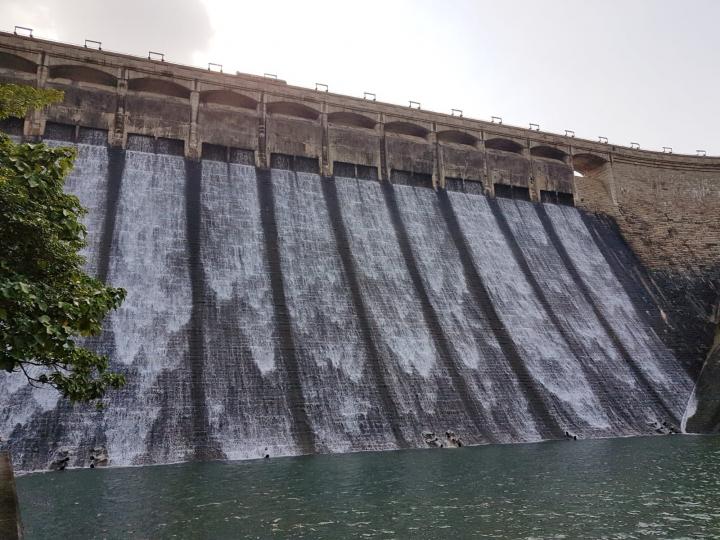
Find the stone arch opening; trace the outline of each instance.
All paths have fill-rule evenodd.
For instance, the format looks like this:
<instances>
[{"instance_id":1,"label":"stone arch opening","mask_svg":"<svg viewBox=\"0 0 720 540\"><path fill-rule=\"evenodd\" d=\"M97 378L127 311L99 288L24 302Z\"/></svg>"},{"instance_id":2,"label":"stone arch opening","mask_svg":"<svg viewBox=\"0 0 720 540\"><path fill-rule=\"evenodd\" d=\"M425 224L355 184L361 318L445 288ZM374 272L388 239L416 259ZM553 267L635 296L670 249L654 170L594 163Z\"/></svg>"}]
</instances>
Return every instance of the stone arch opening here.
<instances>
[{"instance_id":1,"label":"stone arch opening","mask_svg":"<svg viewBox=\"0 0 720 540\"><path fill-rule=\"evenodd\" d=\"M308 106L295 102L285 102L282 101L278 102L267 103L267 112L271 114L281 114L311 120L317 120L319 116L320 112Z\"/></svg>"},{"instance_id":2,"label":"stone arch opening","mask_svg":"<svg viewBox=\"0 0 720 540\"><path fill-rule=\"evenodd\" d=\"M489 149L518 154L522 154L523 146L517 142L509 139L499 138L493 138L485 141L485 147Z\"/></svg>"},{"instance_id":3,"label":"stone arch opening","mask_svg":"<svg viewBox=\"0 0 720 540\"><path fill-rule=\"evenodd\" d=\"M77 65L57 65L49 68L49 77L53 79L67 79L73 81L85 82L100 85L114 87L117 85L117 78L114 76L104 71L87 66Z\"/></svg>"},{"instance_id":4,"label":"stone arch opening","mask_svg":"<svg viewBox=\"0 0 720 540\"><path fill-rule=\"evenodd\" d=\"M554 147L541 145L543 146L536 146L530 149L530 154L535 157L540 157L564 162L567 154L563 151Z\"/></svg>"},{"instance_id":5,"label":"stone arch opening","mask_svg":"<svg viewBox=\"0 0 720 540\"><path fill-rule=\"evenodd\" d=\"M604 166L608 161L602 157L591 153L582 153L573 155L573 165L576 175L583 176L591 175L591 174Z\"/></svg>"},{"instance_id":6,"label":"stone arch opening","mask_svg":"<svg viewBox=\"0 0 720 540\"><path fill-rule=\"evenodd\" d=\"M419 125L406 122L390 122L385 125L385 132L390 133L411 136L426 139L430 131L427 129Z\"/></svg>"},{"instance_id":7,"label":"stone arch opening","mask_svg":"<svg viewBox=\"0 0 720 540\"><path fill-rule=\"evenodd\" d=\"M477 142L477 138L468 133L456 130L448 130L444 131L438 132L437 136L439 141L444 142L462 145L475 146Z\"/></svg>"},{"instance_id":8,"label":"stone arch opening","mask_svg":"<svg viewBox=\"0 0 720 540\"><path fill-rule=\"evenodd\" d=\"M37 70L37 64L25 58L8 53L0 52L0 68L8 69L22 72L35 74Z\"/></svg>"},{"instance_id":9,"label":"stone arch opening","mask_svg":"<svg viewBox=\"0 0 720 540\"><path fill-rule=\"evenodd\" d=\"M204 104L215 104L252 110L257 110L257 101L247 96L228 90L208 90L200 93L200 102Z\"/></svg>"},{"instance_id":10,"label":"stone arch opening","mask_svg":"<svg viewBox=\"0 0 720 540\"><path fill-rule=\"evenodd\" d=\"M329 123L346 126L370 129L374 129L377 123L374 119L368 117L357 113L342 111L340 112L334 112L327 115Z\"/></svg>"},{"instance_id":11,"label":"stone arch opening","mask_svg":"<svg viewBox=\"0 0 720 540\"><path fill-rule=\"evenodd\" d=\"M130 90L186 99L190 98L190 90L183 86L174 82L166 80L153 78L139 78L128 81L128 89Z\"/></svg>"}]
</instances>

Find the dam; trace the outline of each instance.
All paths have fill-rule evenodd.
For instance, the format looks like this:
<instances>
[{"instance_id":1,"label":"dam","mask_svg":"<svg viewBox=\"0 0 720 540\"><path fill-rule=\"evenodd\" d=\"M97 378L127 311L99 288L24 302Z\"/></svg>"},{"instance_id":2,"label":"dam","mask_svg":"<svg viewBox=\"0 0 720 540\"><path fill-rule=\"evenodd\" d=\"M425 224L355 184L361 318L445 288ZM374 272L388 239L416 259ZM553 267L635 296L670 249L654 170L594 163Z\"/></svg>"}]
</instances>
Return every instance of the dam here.
<instances>
[{"instance_id":1,"label":"dam","mask_svg":"<svg viewBox=\"0 0 720 540\"><path fill-rule=\"evenodd\" d=\"M426 434L456 433L466 445L538 441L565 437L596 438L656 434L662 424L704 433L720 428L711 344L718 319L720 262L720 158L661 154L295 87L271 78L225 74L86 48L0 33L0 81L63 89L65 102L2 125L15 138L77 147L78 158L66 186L88 208L87 272L129 291L124 305L106 319L104 332L87 345L110 356L112 368L126 374L128 386L108 396L104 409L66 403L52 390L31 389L21 376L2 374L0 432L20 471L45 470L61 455L71 455L71 466L85 467L92 452L101 447L114 466L428 447Z\"/></svg>"}]
</instances>

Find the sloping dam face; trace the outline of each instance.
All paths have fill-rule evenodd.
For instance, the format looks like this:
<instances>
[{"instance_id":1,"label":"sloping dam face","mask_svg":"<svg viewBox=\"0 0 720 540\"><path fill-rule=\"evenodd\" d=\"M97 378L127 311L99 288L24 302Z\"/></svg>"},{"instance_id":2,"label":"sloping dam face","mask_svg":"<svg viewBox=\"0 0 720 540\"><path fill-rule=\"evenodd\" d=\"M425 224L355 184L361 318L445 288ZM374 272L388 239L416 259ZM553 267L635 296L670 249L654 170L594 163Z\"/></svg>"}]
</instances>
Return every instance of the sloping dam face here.
<instances>
[{"instance_id":1,"label":"sloping dam face","mask_svg":"<svg viewBox=\"0 0 720 540\"><path fill-rule=\"evenodd\" d=\"M70 405L48 390L32 390L19 375L4 376L0 389L0 436L8 441L17 469L46 469L62 450L71 452L71 465L86 466L93 447L104 446L113 466L217 458L241 459L320 452L344 452L426 446L422 433L454 431L467 444L532 441L565 436L602 437L654 433L653 421L679 424L693 384L671 351L664 346L634 301L633 278L608 262L609 249L626 249L613 229L574 208L342 177L322 178L318 175L214 161L191 162L174 155L79 144L79 158L67 186L88 207L88 270L129 291L125 305L107 318L104 335L88 344L110 355L114 368L127 374L128 386L108 397L105 409Z\"/></svg>"}]
</instances>

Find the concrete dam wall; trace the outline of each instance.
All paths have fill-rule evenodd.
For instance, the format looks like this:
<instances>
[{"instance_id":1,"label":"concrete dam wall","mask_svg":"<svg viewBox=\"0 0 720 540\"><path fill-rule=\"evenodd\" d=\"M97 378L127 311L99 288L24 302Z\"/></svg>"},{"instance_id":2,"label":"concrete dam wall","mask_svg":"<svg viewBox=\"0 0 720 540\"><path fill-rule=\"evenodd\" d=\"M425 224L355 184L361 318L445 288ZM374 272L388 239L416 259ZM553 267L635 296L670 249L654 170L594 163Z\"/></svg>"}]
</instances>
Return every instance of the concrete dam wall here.
<instances>
[{"instance_id":1,"label":"concrete dam wall","mask_svg":"<svg viewBox=\"0 0 720 540\"><path fill-rule=\"evenodd\" d=\"M79 159L68 186L89 209L88 266L115 284L127 284L129 295L124 307L110 317L97 346L112 357L115 367L128 374L129 387L112 395L105 411L68 406L49 392L31 392L20 378L6 379L2 399L8 413L2 425L20 469L44 468L57 449L76 449L77 465L87 462L90 448L105 447L114 464L152 463L215 457L246 458L280 455L425 446L422 431L455 431L468 444L561 438L565 431L584 437L653 433L652 421L679 423L692 387L692 379L647 323L607 261L606 245L619 243L615 232L587 214L569 206L542 204L345 177L324 178L316 174L208 160L197 161L151 151L152 140L132 138L128 150L79 143Z\"/></svg>"},{"instance_id":2,"label":"concrete dam wall","mask_svg":"<svg viewBox=\"0 0 720 540\"><path fill-rule=\"evenodd\" d=\"M3 80L64 88L67 101L4 127L18 137L77 146L79 159L66 187L88 208L87 268L91 273L129 290L125 305L107 319L104 334L88 345L110 355L113 367L127 374L128 386L110 396L105 410L70 405L48 390L31 390L20 376L2 376L0 430L20 470L42 469L66 451L78 467L100 446L115 465L389 449L427 446L422 432L455 432L467 444L540 440L565 436L596 437L655 433L658 423L681 424L711 332L703 310L710 309L716 253L703 251L700 243L716 241L717 225L708 217L677 226L686 250L676 258L657 257L648 244L639 250L640 227L630 212L658 221L658 213L632 204L616 172L634 167L695 171L707 197L717 197L719 161L610 148L605 145L304 90L248 76L228 76L63 45L0 35L0 75ZM681 279L694 287L682 302L674 294ZM693 316L692 336L682 331L678 315ZM243 93L216 85L244 84ZM151 71L153 76L134 77L134 70ZM701 226L704 237L688 240ZM667 237L654 240L669 250Z\"/></svg>"}]
</instances>

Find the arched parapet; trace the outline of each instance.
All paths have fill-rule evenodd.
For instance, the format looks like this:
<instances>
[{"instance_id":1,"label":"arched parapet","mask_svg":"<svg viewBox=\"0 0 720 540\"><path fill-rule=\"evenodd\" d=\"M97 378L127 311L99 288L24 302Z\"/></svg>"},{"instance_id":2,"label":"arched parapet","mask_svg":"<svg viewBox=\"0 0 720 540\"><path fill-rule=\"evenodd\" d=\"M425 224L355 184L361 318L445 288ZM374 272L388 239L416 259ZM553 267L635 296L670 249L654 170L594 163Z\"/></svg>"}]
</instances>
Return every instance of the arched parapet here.
<instances>
[{"instance_id":1,"label":"arched parapet","mask_svg":"<svg viewBox=\"0 0 720 540\"><path fill-rule=\"evenodd\" d=\"M604 213L610 215L616 215L618 202L616 184L609 156L587 151L573 153L572 160L575 173L573 178L578 205L591 211Z\"/></svg>"},{"instance_id":2,"label":"arched parapet","mask_svg":"<svg viewBox=\"0 0 720 540\"><path fill-rule=\"evenodd\" d=\"M226 89L220 89L216 90L208 90L200 92L199 97L200 104L220 105L235 108L249 110L257 110L258 101L246 95Z\"/></svg>"},{"instance_id":3,"label":"arched parapet","mask_svg":"<svg viewBox=\"0 0 720 540\"><path fill-rule=\"evenodd\" d=\"M445 130L437 132L437 138L439 142L472 147L476 147L479 139L473 135L464 131L454 130Z\"/></svg>"},{"instance_id":4,"label":"arched parapet","mask_svg":"<svg viewBox=\"0 0 720 540\"><path fill-rule=\"evenodd\" d=\"M62 90L64 95L63 101L39 112L49 124L81 125L87 128L112 131L113 119L117 109L117 69L71 61L63 59L48 57L46 67L41 68L47 78L45 84L50 87ZM49 136L38 128L38 135Z\"/></svg>"},{"instance_id":5,"label":"arched parapet","mask_svg":"<svg viewBox=\"0 0 720 540\"><path fill-rule=\"evenodd\" d=\"M566 152L556 147L542 144L530 147L530 155L534 157L538 157L562 162L564 163L569 155Z\"/></svg>"},{"instance_id":6,"label":"arched parapet","mask_svg":"<svg viewBox=\"0 0 720 540\"><path fill-rule=\"evenodd\" d=\"M279 100L266 103L266 111L268 115L266 127L265 154L269 158L269 165L273 164L272 154L276 154L275 161L276 168L284 168L279 165L285 158L277 156L294 156L292 160L303 158L317 161L319 170L323 169L326 155L323 151L324 137L324 130L320 120L320 111L302 102L286 100Z\"/></svg>"},{"instance_id":7,"label":"arched parapet","mask_svg":"<svg viewBox=\"0 0 720 540\"><path fill-rule=\"evenodd\" d=\"M184 99L189 99L191 92L189 88L176 82L165 79L150 77L131 78L128 82L128 90L136 92L140 92Z\"/></svg>"},{"instance_id":8,"label":"arched parapet","mask_svg":"<svg viewBox=\"0 0 720 540\"><path fill-rule=\"evenodd\" d=\"M497 151L522 155L524 147L518 142L509 138L497 137L493 137L486 139L484 145L486 149Z\"/></svg>"},{"instance_id":9,"label":"arched parapet","mask_svg":"<svg viewBox=\"0 0 720 540\"><path fill-rule=\"evenodd\" d=\"M430 130L418 124L402 121L393 121L385 124L384 127L386 133L391 134L408 136L426 140L430 132Z\"/></svg>"},{"instance_id":10,"label":"arched parapet","mask_svg":"<svg viewBox=\"0 0 720 540\"><path fill-rule=\"evenodd\" d=\"M125 131L145 135L186 141L187 155L194 157L199 151L196 139L189 141L192 119L191 89L181 83L158 77L149 77L141 76L129 78L127 86L128 90L124 103L125 109L123 122Z\"/></svg>"},{"instance_id":11,"label":"arched parapet","mask_svg":"<svg viewBox=\"0 0 720 540\"><path fill-rule=\"evenodd\" d=\"M316 109L299 102L291 101L276 101L267 103L266 108L269 115L280 115L316 121L320 115L320 111Z\"/></svg>"},{"instance_id":12,"label":"arched parapet","mask_svg":"<svg viewBox=\"0 0 720 540\"><path fill-rule=\"evenodd\" d=\"M559 148L542 143L531 145L529 152L531 157L531 190L537 200L543 200L543 191L548 199L546 194L552 194L552 200L557 202L558 194L571 195L575 192L572 169L568 163L569 155Z\"/></svg>"},{"instance_id":13,"label":"arched parapet","mask_svg":"<svg viewBox=\"0 0 720 540\"><path fill-rule=\"evenodd\" d=\"M328 123L342 126L369 129L375 129L377 122L375 119L361 114L349 111L338 111L336 112L332 112L327 114Z\"/></svg>"},{"instance_id":14,"label":"arched parapet","mask_svg":"<svg viewBox=\"0 0 720 540\"><path fill-rule=\"evenodd\" d=\"M478 148L481 138L465 131L449 129L438 131L436 135L439 143L437 148L438 172L440 179L450 178L461 186L465 186L464 179L473 179L481 182L486 176L485 159L485 153Z\"/></svg>"},{"instance_id":15,"label":"arched parapet","mask_svg":"<svg viewBox=\"0 0 720 540\"><path fill-rule=\"evenodd\" d=\"M574 169L585 177L600 169L609 162L607 157L591 152L583 152L579 153L576 153L572 155Z\"/></svg>"},{"instance_id":16,"label":"arched parapet","mask_svg":"<svg viewBox=\"0 0 720 540\"><path fill-rule=\"evenodd\" d=\"M401 121L392 121L384 124L384 130L387 136L384 141L385 161L382 165L383 171L383 178L390 178L393 170L409 172L413 175L425 175L434 176L435 172L436 148L434 144L430 144L429 137L431 131L422 125L400 120Z\"/></svg>"},{"instance_id":17,"label":"arched parapet","mask_svg":"<svg viewBox=\"0 0 720 540\"><path fill-rule=\"evenodd\" d=\"M575 192L573 171L571 167L564 162L553 159L533 159L531 163L531 187L538 200L542 200L542 191L546 191L554 193L560 193L571 194Z\"/></svg>"},{"instance_id":18,"label":"arched parapet","mask_svg":"<svg viewBox=\"0 0 720 540\"><path fill-rule=\"evenodd\" d=\"M518 193L531 192L532 180L531 162L525 152L526 147L517 140L503 136L487 135L484 144L486 150L487 168L487 188L495 194L495 186L514 186L518 188Z\"/></svg>"},{"instance_id":19,"label":"arched parapet","mask_svg":"<svg viewBox=\"0 0 720 540\"><path fill-rule=\"evenodd\" d=\"M378 129L378 115L362 114L344 109L338 109L327 112L328 127L327 133L328 151L328 164L332 166L332 174L336 163L340 164L339 175L361 178L369 178L378 179L381 166L381 135Z\"/></svg>"},{"instance_id":20,"label":"arched parapet","mask_svg":"<svg viewBox=\"0 0 720 540\"><path fill-rule=\"evenodd\" d=\"M198 139L205 143L226 147L250 149L255 150L258 144L258 101L250 96L226 89L213 88L205 90L199 92L199 105L196 128Z\"/></svg>"},{"instance_id":21,"label":"arched parapet","mask_svg":"<svg viewBox=\"0 0 720 540\"><path fill-rule=\"evenodd\" d=\"M0 70L6 70L31 74L36 74L38 65L37 63L22 56L1 51L0 52Z\"/></svg>"},{"instance_id":22,"label":"arched parapet","mask_svg":"<svg viewBox=\"0 0 720 540\"><path fill-rule=\"evenodd\" d=\"M117 83L117 77L107 71L94 67L76 64L62 64L50 66L48 73L49 79L64 79L73 82L81 82L110 87L116 87Z\"/></svg>"}]
</instances>

